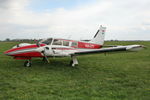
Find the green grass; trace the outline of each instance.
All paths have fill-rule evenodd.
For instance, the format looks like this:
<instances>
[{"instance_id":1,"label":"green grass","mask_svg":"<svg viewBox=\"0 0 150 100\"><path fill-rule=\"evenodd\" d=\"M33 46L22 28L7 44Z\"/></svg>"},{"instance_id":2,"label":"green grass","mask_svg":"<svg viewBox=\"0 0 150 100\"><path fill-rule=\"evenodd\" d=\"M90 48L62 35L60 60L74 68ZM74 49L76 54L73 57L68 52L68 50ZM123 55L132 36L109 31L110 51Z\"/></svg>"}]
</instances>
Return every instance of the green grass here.
<instances>
[{"instance_id":1,"label":"green grass","mask_svg":"<svg viewBox=\"0 0 150 100\"><path fill-rule=\"evenodd\" d=\"M147 46L148 48L144 50L137 52L133 52L125 53L127 52L107 54L106 55L102 54L80 56L78 57L79 61L79 66L76 68L72 68L68 66L70 58L50 58L50 64L42 62L40 58L32 59L33 63L32 67L28 68L29 67L23 67L24 60L16 60L3 54L4 51L9 49L17 43L15 42L0 42L0 100L150 100L150 46L150 42L106 42L107 45L113 45L118 44L116 45L141 44Z\"/></svg>"}]
</instances>

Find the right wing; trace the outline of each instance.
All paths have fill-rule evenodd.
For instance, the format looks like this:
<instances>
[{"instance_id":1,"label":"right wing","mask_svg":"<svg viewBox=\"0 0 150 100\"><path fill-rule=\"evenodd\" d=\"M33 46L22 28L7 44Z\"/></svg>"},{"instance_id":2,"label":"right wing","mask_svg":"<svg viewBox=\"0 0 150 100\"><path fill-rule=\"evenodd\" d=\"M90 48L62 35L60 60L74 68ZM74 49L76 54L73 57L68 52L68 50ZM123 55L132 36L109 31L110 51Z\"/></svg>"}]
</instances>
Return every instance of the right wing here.
<instances>
[{"instance_id":1,"label":"right wing","mask_svg":"<svg viewBox=\"0 0 150 100\"><path fill-rule=\"evenodd\" d=\"M95 49L83 49L78 51L71 55L77 55L90 54L102 53L111 52L125 51L138 51L142 49L143 48L145 47L141 45L129 45L127 46L120 46L107 48Z\"/></svg>"}]
</instances>

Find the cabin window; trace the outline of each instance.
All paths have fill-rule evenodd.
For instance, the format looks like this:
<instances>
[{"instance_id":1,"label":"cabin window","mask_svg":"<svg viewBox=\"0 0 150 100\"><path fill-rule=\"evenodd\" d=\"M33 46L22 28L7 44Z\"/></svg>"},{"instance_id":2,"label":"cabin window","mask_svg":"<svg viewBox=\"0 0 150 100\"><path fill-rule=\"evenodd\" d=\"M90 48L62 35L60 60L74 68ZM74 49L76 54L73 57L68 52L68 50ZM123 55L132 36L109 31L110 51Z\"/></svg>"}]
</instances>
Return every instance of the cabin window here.
<instances>
[{"instance_id":1,"label":"cabin window","mask_svg":"<svg viewBox=\"0 0 150 100\"><path fill-rule=\"evenodd\" d=\"M52 40L52 38L48 38L50 39L43 40L40 42L48 45L51 44Z\"/></svg>"},{"instance_id":2,"label":"cabin window","mask_svg":"<svg viewBox=\"0 0 150 100\"><path fill-rule=\"evenodd\" d=\"M73 47L77 47L77 42L72 42L71 46Z\"/></svg>"},{"instance_id":3,"label":"cabin window","mask_svg":"<svg viewBox=\"0 0 150 100\"><path fill-rule=\"evenodd\" d=\"M62 41L57 39L54 39L53 44L54 45L62 45Z\"/></svg>"},{"instance_id":4,"label":"cabin window","mask_svg":"<svg viewBox=\"0 0 150 100\"><path fill-rule=\"evenodd\" d=\"M63 46L69 46L69 41L63 41Z\"/></svg>"}]
</instances>

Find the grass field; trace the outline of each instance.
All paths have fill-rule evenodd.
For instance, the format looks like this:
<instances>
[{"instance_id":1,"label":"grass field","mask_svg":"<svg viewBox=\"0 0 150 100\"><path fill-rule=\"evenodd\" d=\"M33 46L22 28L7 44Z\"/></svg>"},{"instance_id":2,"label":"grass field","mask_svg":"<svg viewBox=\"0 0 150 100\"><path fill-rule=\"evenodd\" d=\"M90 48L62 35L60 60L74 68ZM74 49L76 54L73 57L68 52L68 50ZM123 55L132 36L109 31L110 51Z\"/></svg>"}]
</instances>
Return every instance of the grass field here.
<instances>
[{"instance_id":1,"label":"grass field","mask_svg":"<svg viewBox=\"0 0 150 100\"><path fill-rule=\"evenodd\" d=\"M0 42L0 100L150 100L150 46L150 42L106 42L107 45L116 45L141 44L147 46L148 48L144 50L137 52L133 52L125 53L127 52L107 54L106 55L102 54L80 56L78 57L79 61L79 66L76 68L72 68L68 66L70 58L50 58L50 64L42 62L40 58L32 59L33 63L32 67L23 67L24 60L15 60L12 58L4 55L3 52L8 49L17 44L16 42Z\"/></svg>"}]
</instances>

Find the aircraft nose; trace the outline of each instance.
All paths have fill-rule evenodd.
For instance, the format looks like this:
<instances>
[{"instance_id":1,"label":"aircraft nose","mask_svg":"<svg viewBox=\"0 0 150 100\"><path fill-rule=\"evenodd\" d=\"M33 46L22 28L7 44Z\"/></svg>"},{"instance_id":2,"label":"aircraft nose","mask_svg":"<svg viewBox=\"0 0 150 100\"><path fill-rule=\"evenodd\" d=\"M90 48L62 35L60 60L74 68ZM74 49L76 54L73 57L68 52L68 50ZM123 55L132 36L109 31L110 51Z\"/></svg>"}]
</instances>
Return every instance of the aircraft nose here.
<instances>
[{"instance_id":1,"label":"aircraft nose","mask_svg":"<svg viewBox=\"0 0 150 100\"><path fill-rule=\"evenodd\" d=\"M5 50L4 54L10 56L11 54L11 49L6 51Z\"/></svg>"}]
</instances>

